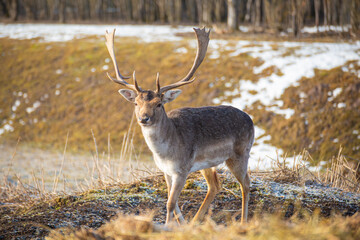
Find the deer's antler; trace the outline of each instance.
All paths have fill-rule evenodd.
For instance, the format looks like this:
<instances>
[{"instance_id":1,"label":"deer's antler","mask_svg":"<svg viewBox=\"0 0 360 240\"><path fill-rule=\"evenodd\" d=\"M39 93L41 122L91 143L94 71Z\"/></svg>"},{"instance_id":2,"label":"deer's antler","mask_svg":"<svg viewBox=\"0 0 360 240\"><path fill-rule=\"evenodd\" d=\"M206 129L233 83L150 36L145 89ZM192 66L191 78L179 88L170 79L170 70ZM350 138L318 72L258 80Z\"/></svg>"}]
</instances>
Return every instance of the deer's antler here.
<instances>
[{"instance_id":1,"label":"deer's antler","mask_svg":"<svg viewBox=\"0 0 360 240\"><path fill-rule=\"evenodd\" d=\"M191 83L195 80L195 78L191 80L190 80L202 62L205 57L209 41L209 37L210 31L206 32L205 27L201 29L197 28L194 28L198 43L196 56L192 67L186 77L179 81L175 83L162 87L159 90L159 84L157 83L157 87L158 91L160 94L169 90L175 88ZM158 78L157 76L157 81L158 83Z\"/></svg>"},{"instance_id":2,"label":"deer's antler","mask_svg":"<svg viewBox=\"0 0 360 240\"><path fill-rule=\"evenodd\" d=\"M115 29L110 33L109 34L107 30L105 34L106 41L106 45L110 56L114 65L114 67L116 74L116 79L111 77L108 72L107 74L108 78L116 83L120 84L126 87L134 90L138 92L139 92L143 91L141 90L136 81L135 72L134 70L133 76L133 80L134 78L135 85L129 84L129 83L125 81L125 79L129 79L131 77L125 77L120 74L115 56L114 47L114 41Z\"/></svg>"}]
</instances>

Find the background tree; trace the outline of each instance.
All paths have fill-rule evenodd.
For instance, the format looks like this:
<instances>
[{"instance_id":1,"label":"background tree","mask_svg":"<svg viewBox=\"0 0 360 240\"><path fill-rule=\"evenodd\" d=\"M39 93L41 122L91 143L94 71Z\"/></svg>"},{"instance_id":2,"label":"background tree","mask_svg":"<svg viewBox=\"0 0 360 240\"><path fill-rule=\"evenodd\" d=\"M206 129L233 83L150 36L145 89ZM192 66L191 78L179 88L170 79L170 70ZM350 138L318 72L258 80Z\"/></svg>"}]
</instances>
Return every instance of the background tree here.
<instances>
[{"instance_id":1,"label":"background tree","mask_svg":"<svg viewBox=\"0 0 360 240\"><path fill-rule=\"evenodd\" d=\"M228 0L227 2L228 6L227 23L227 24L229 31L236 31L238 28L238 18L237 11L236 11L238 7L238 0Z\"/></svg>"}]
</instances>

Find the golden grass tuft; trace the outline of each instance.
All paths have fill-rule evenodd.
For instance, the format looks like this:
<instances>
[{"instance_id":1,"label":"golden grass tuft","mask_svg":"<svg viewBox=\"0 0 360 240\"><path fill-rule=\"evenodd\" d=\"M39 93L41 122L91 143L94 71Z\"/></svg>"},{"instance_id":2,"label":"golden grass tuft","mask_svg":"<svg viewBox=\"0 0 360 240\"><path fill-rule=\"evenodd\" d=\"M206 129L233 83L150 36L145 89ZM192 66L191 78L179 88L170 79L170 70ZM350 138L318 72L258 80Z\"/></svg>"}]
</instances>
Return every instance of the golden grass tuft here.
<instances>
[{"instance_id":1,"label":"golden grass tuft","mask_svg":"<svg viewBox=\"0 0 360 240\"><path fill-rule=\"evenodd\" d=\"M75 239L79 240L86 239L102 240L109 239L189 239L220 239L247 239L251 240L268 239L347 239L345 240L359 239L360 235L360 230L358 227L360 223L360 215L356 214L350 217L335 216L329 219L321 218L317 213L312 216L306 216L301 219L295 218L285 221L281 215L273 215L257 216L250 220L247 224L243 225L237 222L233 222L227 226L215 223L209 218L201 225L195 225L189 224L177 227L170 228L153 224L151 218L145 217L119 215L116 219L105 224L97 230L83 228L79 230L74 230L70 232L62 234L59 230L51 232L47 239Z\"/></svg>"}]
</instances>

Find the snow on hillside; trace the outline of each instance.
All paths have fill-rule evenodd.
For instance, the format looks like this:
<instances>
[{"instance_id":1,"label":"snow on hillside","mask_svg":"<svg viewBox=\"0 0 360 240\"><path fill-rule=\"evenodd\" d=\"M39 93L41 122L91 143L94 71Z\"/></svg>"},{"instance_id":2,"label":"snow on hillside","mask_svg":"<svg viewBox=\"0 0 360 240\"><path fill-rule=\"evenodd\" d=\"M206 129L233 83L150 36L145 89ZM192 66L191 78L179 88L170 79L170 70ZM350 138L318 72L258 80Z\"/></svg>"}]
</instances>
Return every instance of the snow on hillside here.
<instances>
[{"instance_id":1,"label":"snow on hillside","mask_svg":"<svg viewBox=\"0 0 360 240\"><path fill-rule=\"evenodd\" d=\"M240 93L242 97L226 103L221 99L214 99L215 104L228 104L243 109L259 99L271 111L290 117L293 113L293 109L282 109L282 102L277 99L288 86L295 85L303 77L314 77L314 69L330 69L344 64L350 60L356 60L360 62L360 41L352 43L319 43L285 42L255 41L210 40L208 58L222 60L218 49L227 49L231 58L243 53L247 53L251 56L259 58L265 62L260 66L253 69L255 74L261 73L266 68L274 66L282 73L275 72L267 77L260 78L256 84L247 79L240 79L240 88L226 94L232 95ZM39 38L43 41L68 41L72 39L94 35L103 37L105 30L116 28L118 37L136 37L145 42L158 41L178 41L182 39L177 33L193 32L192 27L186 26L173 27L169 26L137 25L93 25L51 24L0 24L0 37L7 37L17 39L28 39ZM275 159L284 152L264 143L272 136L264 136L256 139L257 145L253 147L250 164L251 169L264 169L270 167L271 163L270 159ZM11 123L6 123L0 131L0 135L5 131L11 131ZM260 136L265 132L256 126L256 137ZM196 49L196 40L189 40L189 46ZM250 90L257 90L257 95L249 94ZM178 49L179 52L187 52L186 48ZM304 29L304 31L310 31L313 29ZM273 49L273 45L278 46ZM360 72L357 73L360 78ZM293 162L292 158L289 163Z\"/></svg>"}]
</instances>

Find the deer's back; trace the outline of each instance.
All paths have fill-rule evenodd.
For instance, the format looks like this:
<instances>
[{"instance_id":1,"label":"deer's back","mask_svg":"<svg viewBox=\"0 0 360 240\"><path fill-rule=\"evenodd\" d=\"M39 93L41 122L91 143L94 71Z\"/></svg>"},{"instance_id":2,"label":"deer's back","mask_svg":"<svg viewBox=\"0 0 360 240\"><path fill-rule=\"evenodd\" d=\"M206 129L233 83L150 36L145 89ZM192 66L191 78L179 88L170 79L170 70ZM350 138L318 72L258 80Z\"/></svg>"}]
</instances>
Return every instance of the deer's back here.
<instances>
[{"instance_id":1,"label":"deer's back","mask_svg":"<svg viewBox=\"0 0 360 240\"><path fill-rule=\"evenodd\" d=\"M190 108L184 108L176 109L168 113L168 116L173 122L177 129L179 134L189 141L194 143L209 144L223 140L227 140L231 138L236 141L252 141L254 133L253 123L248 114L236 108L229 106L208 106L210 107Z\"/></svg>"}]
</instances>

